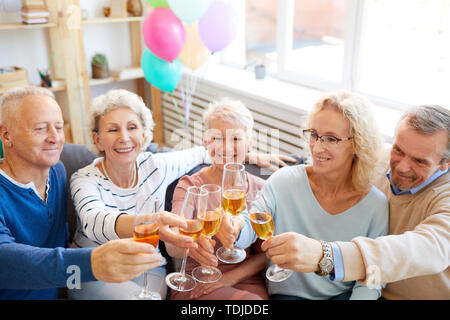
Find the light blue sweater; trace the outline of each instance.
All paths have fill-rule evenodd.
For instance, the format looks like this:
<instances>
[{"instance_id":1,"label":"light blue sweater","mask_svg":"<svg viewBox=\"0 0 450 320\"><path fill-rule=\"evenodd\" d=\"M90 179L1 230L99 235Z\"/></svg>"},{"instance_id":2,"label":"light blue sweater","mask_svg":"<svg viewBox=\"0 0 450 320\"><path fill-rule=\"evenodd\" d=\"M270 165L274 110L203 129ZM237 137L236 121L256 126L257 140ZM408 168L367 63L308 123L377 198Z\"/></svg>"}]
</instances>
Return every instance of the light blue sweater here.
<instances>
[{"instance_id":1,"label":"light blue sweater","mask_svg":"<svg viewBox=\"0 0 450 320\"><path fill-rule=\"evenodd\" d=\"M388 228L389 212L388 201L382 192L372 186L370 191L361 201L351 208L337 215L328 214L319 204L311 189L306 171L305 166L300 166L285 167L275 172L266 182L262 190L264 198L273 216L275 227L275 235L287 232L296 232L312 238L328 241L349 241L358 236L363 236L374 238L387 234ZM328 299L347 291L352 290L351 299L377 299L381 293L381 289L371 289L353 282L333 282L327 277L321 277L313 273L296 273L285 281L277 283L268 281L269 295L276 294L290 295L310 299ZM251 226L247 212L243 212L245 225L240 234L236 245L245 248L251 245L257 238ZM264 205L260 198L252 203L252 210L264 211Z\"/></svg>"}]
</instances>

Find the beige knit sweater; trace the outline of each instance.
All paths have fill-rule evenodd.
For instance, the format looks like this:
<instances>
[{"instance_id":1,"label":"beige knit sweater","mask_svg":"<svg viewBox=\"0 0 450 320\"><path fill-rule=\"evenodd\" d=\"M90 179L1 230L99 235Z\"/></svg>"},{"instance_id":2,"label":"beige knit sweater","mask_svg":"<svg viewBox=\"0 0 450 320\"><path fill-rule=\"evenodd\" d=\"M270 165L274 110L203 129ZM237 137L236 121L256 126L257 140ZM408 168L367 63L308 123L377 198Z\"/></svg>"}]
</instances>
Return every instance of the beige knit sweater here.
<instances>
[{"instance_id":1,"label":"beige knit sweater","mask_svg":"<svg viewBox=\"0 0 450 320\"><path fill-rule=\"evenodd\" d=\"M388 180L385 176L382 183L377 185L386 195L389 201L390 209L390 220L389 235L373 239L358 237L349 242L337 242L342 252L345 275L344 281L357 280L364 284L387 283L386 287L382 292L383 297L387 299L450 299L450 173L448 172L423 189L413 195L393 195Z\"/></svg>"}]
</instances>

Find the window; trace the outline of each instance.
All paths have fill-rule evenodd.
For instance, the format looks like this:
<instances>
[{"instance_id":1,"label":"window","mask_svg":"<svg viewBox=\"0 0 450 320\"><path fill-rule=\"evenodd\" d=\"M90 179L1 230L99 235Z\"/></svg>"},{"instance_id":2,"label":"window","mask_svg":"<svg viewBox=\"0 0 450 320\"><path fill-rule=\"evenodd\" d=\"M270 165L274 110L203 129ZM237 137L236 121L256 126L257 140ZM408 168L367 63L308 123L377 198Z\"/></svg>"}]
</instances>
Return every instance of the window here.
<instances>
[{"instance_id":1,"label":"window","mask_svg":"<svg viewBox=\"0 0 450 320\"><path fill-rule=\"evenodd\" d=\"M339 85L342 79L344 58L347 4L347 0L322 0L318 1L299 0L295 1L280 1L280 12L278 26L280 31L279 54L279 59L278 63L280 76L289 80L293 77L300 77L300 81L316 87L328 88Z\"/></svg>"},{"instance_id":2,"label":"window","mask_svg":"<svg viewBox=\"0 0 450 320\"><path fill-rule=\"evenodd\" d=\"M403 102L407 104L416 104L435 103L450 108L450 95L448 87L450 79L450 0L398 0L394 1L384 0L373 0L366 3L364 34L361 40L361 56L360 75L358 83L358 89L363 92L375 96L379 96L389 100Z\"/></svg>"},{"instance_id":3,"label":"window","mask_svg":"<svg viewBox=\"0 0 450 320\"><path fill-rule=\"evenodd\" d=\"M246 67L250 68L257 64L265 64L268 73L281 79L322 90L348 89L366 95L376 104L401 109L411 105L430 103L438 104L450 108L450 94L448 88L450 81L450 0L257 0L245 0L245 7L241 5L246 22L242 24L245 30L239 48L246 51L245 62Z\"/></svg>"},{"instance_id":4,"label":"window","mask_svg":"<svg viewBox=\"0 0 450 320\"><path fill-rule=\"evenodd\" d=\"M276 73L277 61L276 45L277 43L277 1L271 0L247 0L245 9L246 11L245 29L246 49L246 58L247 68L251 68L259 64L264 64L266 67L268 72L272 74Z\"/></svg>"}]
</instances>

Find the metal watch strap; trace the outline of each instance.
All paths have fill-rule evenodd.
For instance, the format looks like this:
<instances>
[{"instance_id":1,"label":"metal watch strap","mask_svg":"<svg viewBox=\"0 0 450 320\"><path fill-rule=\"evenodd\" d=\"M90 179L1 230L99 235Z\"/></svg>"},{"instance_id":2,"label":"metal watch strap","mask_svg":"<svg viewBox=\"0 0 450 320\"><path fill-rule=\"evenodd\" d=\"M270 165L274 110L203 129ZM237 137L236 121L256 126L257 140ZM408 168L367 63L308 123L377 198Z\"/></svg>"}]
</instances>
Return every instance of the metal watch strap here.
<instances>
[{"instance_id":1,"label":"metal watch strap","mask_svg":"<svg viewBox=\"0 0 450 320\"><path fill-rule=\"evenodd\" d=\"M323 254L323 258L320 260L319 265L319 271L315 273L318 274L320 276L325 276L329 274L331 272L326 272L323 270L322 269L322 262L326 259L328 259L332 261L333 262L331 250L331 247L329 243L325 241L321 240L320 239L321 246L322 244Z\"/></svg>"}]
</instances>

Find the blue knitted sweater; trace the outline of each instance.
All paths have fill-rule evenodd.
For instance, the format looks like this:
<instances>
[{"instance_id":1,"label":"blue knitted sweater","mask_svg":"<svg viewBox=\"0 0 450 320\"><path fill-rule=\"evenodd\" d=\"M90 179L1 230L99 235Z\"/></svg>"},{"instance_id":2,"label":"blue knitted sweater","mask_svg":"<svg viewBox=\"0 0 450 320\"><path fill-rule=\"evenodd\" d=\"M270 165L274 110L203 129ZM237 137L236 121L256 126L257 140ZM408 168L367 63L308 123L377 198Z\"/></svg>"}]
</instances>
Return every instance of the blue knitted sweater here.
<instances>
[{"instance_id":1,"label":"blue knitted sweater","mask_svg":"<svg viewBox=\"0 0 450 320\"><path fill-rule=\"evenodd\" d=\"M68 249L68 232L66 219L67 207L66 175L64 165L60 162L50 169L49 173L47 193L47 201L45 202L39 197L32 187L32 183L25 186L15 183L0 170L0 299L57 299L57 287L65 287L69 278L74 274L74 270L79 270L80 282L96 280L92 275L90 259L92 248L78 249ZM80 267L75 269L69 266L75 266Z\"/></svg>"}]
</instances>

